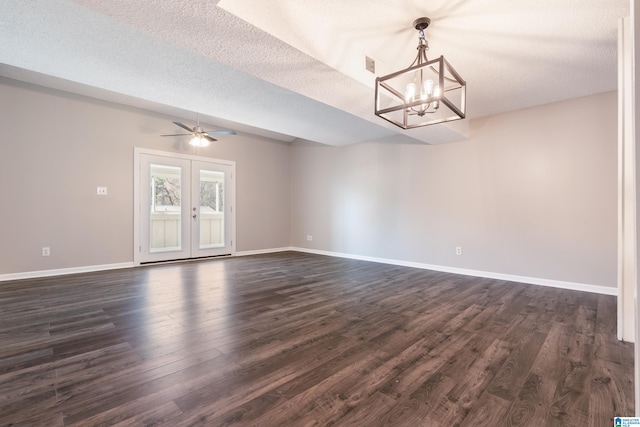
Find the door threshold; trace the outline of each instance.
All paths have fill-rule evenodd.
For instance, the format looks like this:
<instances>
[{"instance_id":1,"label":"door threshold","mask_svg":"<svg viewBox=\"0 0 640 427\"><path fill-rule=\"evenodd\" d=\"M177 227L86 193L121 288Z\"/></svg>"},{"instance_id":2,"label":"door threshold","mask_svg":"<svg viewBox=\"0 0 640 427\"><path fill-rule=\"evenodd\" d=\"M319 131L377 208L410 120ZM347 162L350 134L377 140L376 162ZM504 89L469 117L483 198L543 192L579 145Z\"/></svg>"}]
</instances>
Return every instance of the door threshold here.
<instances>
[{"instance_id":1,"label":"door threshold","mask_svg":"<svg viewBox=\"0 0 640 427\"><path fill-rule=\"evenodd\" d=\"M230 257L233 255L230 253L228 254L214 255L201 257L187 258L176 259L168 260L150 261L144 262L140 262L140 265L147 265L164 264L177 263L197 261L226 257Z\"/></svg>"}]
</instances>

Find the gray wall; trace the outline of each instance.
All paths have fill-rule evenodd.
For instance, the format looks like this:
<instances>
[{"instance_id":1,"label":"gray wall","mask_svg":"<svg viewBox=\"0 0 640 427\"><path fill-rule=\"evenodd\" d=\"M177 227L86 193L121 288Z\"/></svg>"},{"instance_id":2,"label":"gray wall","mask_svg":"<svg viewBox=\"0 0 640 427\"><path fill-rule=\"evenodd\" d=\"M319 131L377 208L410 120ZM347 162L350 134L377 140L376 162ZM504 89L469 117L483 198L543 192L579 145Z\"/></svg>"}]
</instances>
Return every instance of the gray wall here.
<instances>
[{"instance_id":1,"label":"gray wall","mask_svg":"<svg viewBox=\"0 0 640 427\"><path fill-rule=\"evenodd\" d=\"M194 149L171 138L159 138L161 133L173 133L178 130L171 122L176 118L24 84L0 77L0 173L2 189L2 213L0 217L0 274L133 262L133 161L134 147L140 147L237 161L237 251L256 250L289 246L290 144L246 135L226 137L215 144L196 153ZM96 197L96 186L108 186L108 197ZM51 257L41 257L42 246L51 246Z\"/></svg>"},{"instance_id":2,"label":"gray wall","mask_svg":"<svg viewBox=\"0 0 640 427\"><path fill-rule=\"evenodd\" d=\"M327 147L309 143L296 143L292 148L292 245L303 248L535 278L611 287L616 287L617 249L617 102L615 93L607 93L470 121L471 138L464 142L436 146L398 145L369 143L340 148ZM455 256L455 246L463 246L463 256ZM306 241L307 234L313 235L313 242Z\"/></svg>"},{"instance_id":3,"label":"gray wall","mask_svg":"<svg viewBox=\"0 0 640 427\"><path fill-rule=\"evenodd\" d=\"M246 134L224 139L196 154L237 162L237 251L295 247L544 279L616 287L616 218L617 106L615 93L608 93L470 121L471 138L464 142L435 146L366 143L339 148L301 142L292 145ZM170 117L0 78L0 163L3 209L0 218L0 274L131 262L133 258L133 147L194 154L194 149L158 135L175 130ZM110 196L102 198L95 196L96 186L108 186ZM39 254L42 246L50 246L53 254L46 259ZM463 246L463 256L455 256L455 246Z\"/></svg>"}]
</instances>

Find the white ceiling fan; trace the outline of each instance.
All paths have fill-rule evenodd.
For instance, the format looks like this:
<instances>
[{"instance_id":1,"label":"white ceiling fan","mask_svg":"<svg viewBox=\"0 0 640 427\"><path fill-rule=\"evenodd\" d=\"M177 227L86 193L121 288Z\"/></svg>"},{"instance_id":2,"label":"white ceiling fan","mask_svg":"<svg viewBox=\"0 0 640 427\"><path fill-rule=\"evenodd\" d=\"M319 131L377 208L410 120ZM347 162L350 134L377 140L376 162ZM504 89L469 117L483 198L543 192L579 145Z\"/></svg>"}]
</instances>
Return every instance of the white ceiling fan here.
<instances>
[{"instance_id":1,"label":"white ceiling fan","mask_svg":"<svg viewBox=\"0 0 640 427\"><path fill-rule=\"evenodd\" d=\"M212 142L218 141L213 136L237 135L237 133L232 130L224 130L204 131L199 123L199 116L198 114L197 125L191 128L180 122L174 121L174 124L188 131L190 133L160 135L164 137L171 136L184 136L191 135L193 136L189 143L196 147L206 147Z\"/></svg>"}]
</instances>

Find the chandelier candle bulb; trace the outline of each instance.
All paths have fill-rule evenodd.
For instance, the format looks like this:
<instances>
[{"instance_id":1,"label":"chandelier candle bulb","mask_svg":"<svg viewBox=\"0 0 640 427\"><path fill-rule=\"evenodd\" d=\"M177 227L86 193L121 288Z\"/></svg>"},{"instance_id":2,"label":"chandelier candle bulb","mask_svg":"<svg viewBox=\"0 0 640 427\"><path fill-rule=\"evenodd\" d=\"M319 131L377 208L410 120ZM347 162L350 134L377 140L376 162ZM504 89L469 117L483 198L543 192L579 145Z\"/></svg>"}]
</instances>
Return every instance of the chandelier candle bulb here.
<instances>
[{"instance_id":1,"label":"chandelier candle bulb","mask_svg":"<svg viewBox=\"0 0 640 427\"><path fill-rule=\"evenodd\" d=\"M431 97L433 94L433 90L434 84L433 80L429 80L431 79L424 81L424 86L425 98Z\"/></svg>"},{"instance_id":2,"label":"chandelier candle bulb","mask_svg":"<svg viewBox=\"0 0 640 427\"><path fill-rule=\"evenodd\" d=\"M415 100L416 85L413 83L409 83L406 88L406 95L405 97L407 102L410 102Z\"/></svg>"}]
</instances>

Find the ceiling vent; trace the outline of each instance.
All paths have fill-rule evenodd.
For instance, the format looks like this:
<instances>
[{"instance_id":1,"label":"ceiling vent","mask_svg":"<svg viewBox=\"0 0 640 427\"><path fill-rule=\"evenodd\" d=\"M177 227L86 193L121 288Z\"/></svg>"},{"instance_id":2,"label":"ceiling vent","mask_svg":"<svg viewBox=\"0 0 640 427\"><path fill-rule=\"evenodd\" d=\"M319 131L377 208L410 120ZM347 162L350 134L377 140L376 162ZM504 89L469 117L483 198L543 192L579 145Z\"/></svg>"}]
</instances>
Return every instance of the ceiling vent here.
<instances>
[{"instance_id":1,"label":"ceiling vent","mask_svg":"<svg viewBox=\"0 0 640 427\"><path fill-rule=\"evenodd\" d=\"M370 72L374 74L375 74L375 60L365 55L365 69Z\"/></svg>"}]
</instances>

